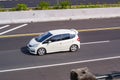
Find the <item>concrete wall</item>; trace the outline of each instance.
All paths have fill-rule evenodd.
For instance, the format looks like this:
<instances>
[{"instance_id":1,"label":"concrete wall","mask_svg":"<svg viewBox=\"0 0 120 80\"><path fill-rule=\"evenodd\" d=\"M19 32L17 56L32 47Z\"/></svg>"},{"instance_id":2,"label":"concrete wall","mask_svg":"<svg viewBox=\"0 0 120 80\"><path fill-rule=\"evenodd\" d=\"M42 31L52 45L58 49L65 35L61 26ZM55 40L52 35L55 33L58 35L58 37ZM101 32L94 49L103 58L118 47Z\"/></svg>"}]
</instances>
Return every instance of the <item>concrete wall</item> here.
<instances>
[{"instance_id":1,"label":"concrete wall","mask_svg":"<svg viewBox=\"0 0 120 80\"><path fill-rule=\"evenodd\" d=\"M116 17L120 17L120 8L94 8L90 9L69 9L65 10L67 9L61 10L46 10L30 11L23 11L7 12L0 12L0 24L18 23L34 22L50 21L66 20L68 20L73 19L71 20L82 19L97 18L103 18Z\"/></svg>"}]
</instances>

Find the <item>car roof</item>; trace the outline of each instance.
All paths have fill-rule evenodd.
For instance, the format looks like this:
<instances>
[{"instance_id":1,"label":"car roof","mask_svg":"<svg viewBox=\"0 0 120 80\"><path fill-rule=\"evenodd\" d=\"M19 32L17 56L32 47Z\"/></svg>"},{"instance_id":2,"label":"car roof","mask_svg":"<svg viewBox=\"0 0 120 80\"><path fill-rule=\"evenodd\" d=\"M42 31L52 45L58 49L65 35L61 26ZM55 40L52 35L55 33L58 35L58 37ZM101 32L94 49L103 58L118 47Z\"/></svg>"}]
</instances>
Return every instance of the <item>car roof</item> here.
<instances>
[{"instance_id":1,"label":"car roof","mask_svg":"<svg viewBox=\"0 0 120 80\"><path fill-rule=\"evenodd\" d=\"M74 29L58 29L54 30L50 30L49 32L54 35L61 34L78 34L78 31Z\"/></svg>"}]
</instances>

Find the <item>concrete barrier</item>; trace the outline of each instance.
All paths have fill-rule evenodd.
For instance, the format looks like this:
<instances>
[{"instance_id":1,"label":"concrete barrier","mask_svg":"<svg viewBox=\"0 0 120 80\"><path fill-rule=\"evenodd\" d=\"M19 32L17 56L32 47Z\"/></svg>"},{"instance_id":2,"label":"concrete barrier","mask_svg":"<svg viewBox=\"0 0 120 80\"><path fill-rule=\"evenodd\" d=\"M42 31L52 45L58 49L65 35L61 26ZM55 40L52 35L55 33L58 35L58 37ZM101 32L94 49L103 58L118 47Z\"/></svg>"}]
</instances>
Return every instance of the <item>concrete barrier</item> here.
<instances>
[{"instance_id":1,"label":"concrete barrier","mask_svg":"<svg viewBox=\"0 0 120 80\"><path fill-rule=\"evenodd\" d=\"M52 21L65 20L72 20L83 19L98 18L105 18L116 17L120 17L120 8L93 8L89 9L70 9L54 10L44 10L28 11L23 11L7 12L0 12L0 24L18 23L34 22Z\"/></svg>"}]
</instances>

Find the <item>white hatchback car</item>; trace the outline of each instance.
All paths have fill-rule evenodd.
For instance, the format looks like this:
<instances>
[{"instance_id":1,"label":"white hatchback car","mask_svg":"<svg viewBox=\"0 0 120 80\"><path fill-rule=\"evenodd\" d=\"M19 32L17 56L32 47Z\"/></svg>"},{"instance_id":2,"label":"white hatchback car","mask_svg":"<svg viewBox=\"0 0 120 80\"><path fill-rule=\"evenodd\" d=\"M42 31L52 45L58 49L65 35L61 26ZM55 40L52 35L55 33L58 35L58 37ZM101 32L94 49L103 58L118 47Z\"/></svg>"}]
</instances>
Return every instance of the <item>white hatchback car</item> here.
<instances>
[{"instance_id":1,"label":"white hatchback car","mask_svg":"<svg viewBox=\"0 0 120 80\"><path fill-rule=\"evenodd\" d=\"M50 53L64 51L73 51L71 52L77 51L80 47L80 38L78 36L78 31L74 29L59 29L57 30L51 30L39 36L34 38L31 40L30 41L27 45L29 52L33 54L43 55L47 53Z\"/></svg>"}]
</instances>

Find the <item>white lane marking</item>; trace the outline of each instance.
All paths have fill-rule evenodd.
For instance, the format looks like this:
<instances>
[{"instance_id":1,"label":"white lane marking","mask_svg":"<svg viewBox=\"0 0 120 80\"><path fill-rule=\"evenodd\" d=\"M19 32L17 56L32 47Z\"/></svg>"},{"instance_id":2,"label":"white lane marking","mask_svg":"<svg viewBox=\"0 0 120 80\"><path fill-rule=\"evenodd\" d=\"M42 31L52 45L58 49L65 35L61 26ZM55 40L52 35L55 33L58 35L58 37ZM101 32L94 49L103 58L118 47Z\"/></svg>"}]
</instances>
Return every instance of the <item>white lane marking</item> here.
<instances>
[{"instance_id":1,"label":"white lane marking","mask_svg":"<svg viewBox=\"0 0 120 80\"><path fill-rule=\"evenodd\" d=\"M100 41L92 42L81 43L81 45L93 44L104 43L111 42L108 40L104 41Z\"/></svg>"},{"instance_id":2,"label":"white lane marking","mask_svg":"<svg viewBox=\"0 0 120 80\"><path fill-rule=\"evenodd\" d=\"M10 26L11 25L7 25L0 27L0 29L2 29Z\"/></svg>"},{"instance_id":3,"label":"white lane marking","mask_svg":"<svg viewBox=\"0 0 120 80\"><path fill-rule=\"evenodd\" d=\"M0 35L3 35L4 34L12 31L23 27L29 24L24 24L19 26L18 26L14 28L10 29L0 33Z\"/></svg>"},{"instance_id":4,"label":"white lane marking","mask_svg":"<svg viewBox=\"0 0 120 80\"><path fill-rule=\"evenodd\" d=\"M19 71L23 70L27 70L39 68L39 69L42 68L53 67L67 65L76 64L81 63L85 63L92 62L101 61L115 59L119 59L120 57L120 56L116 56L112 57L108 57L104 58L93 59L80 61L70 62L64 63L54 64L46 65L38 66L28 67L22 68L10 69L4 70L0 70L0 73L7 72Z\"/></svg>"}]
</instances>

